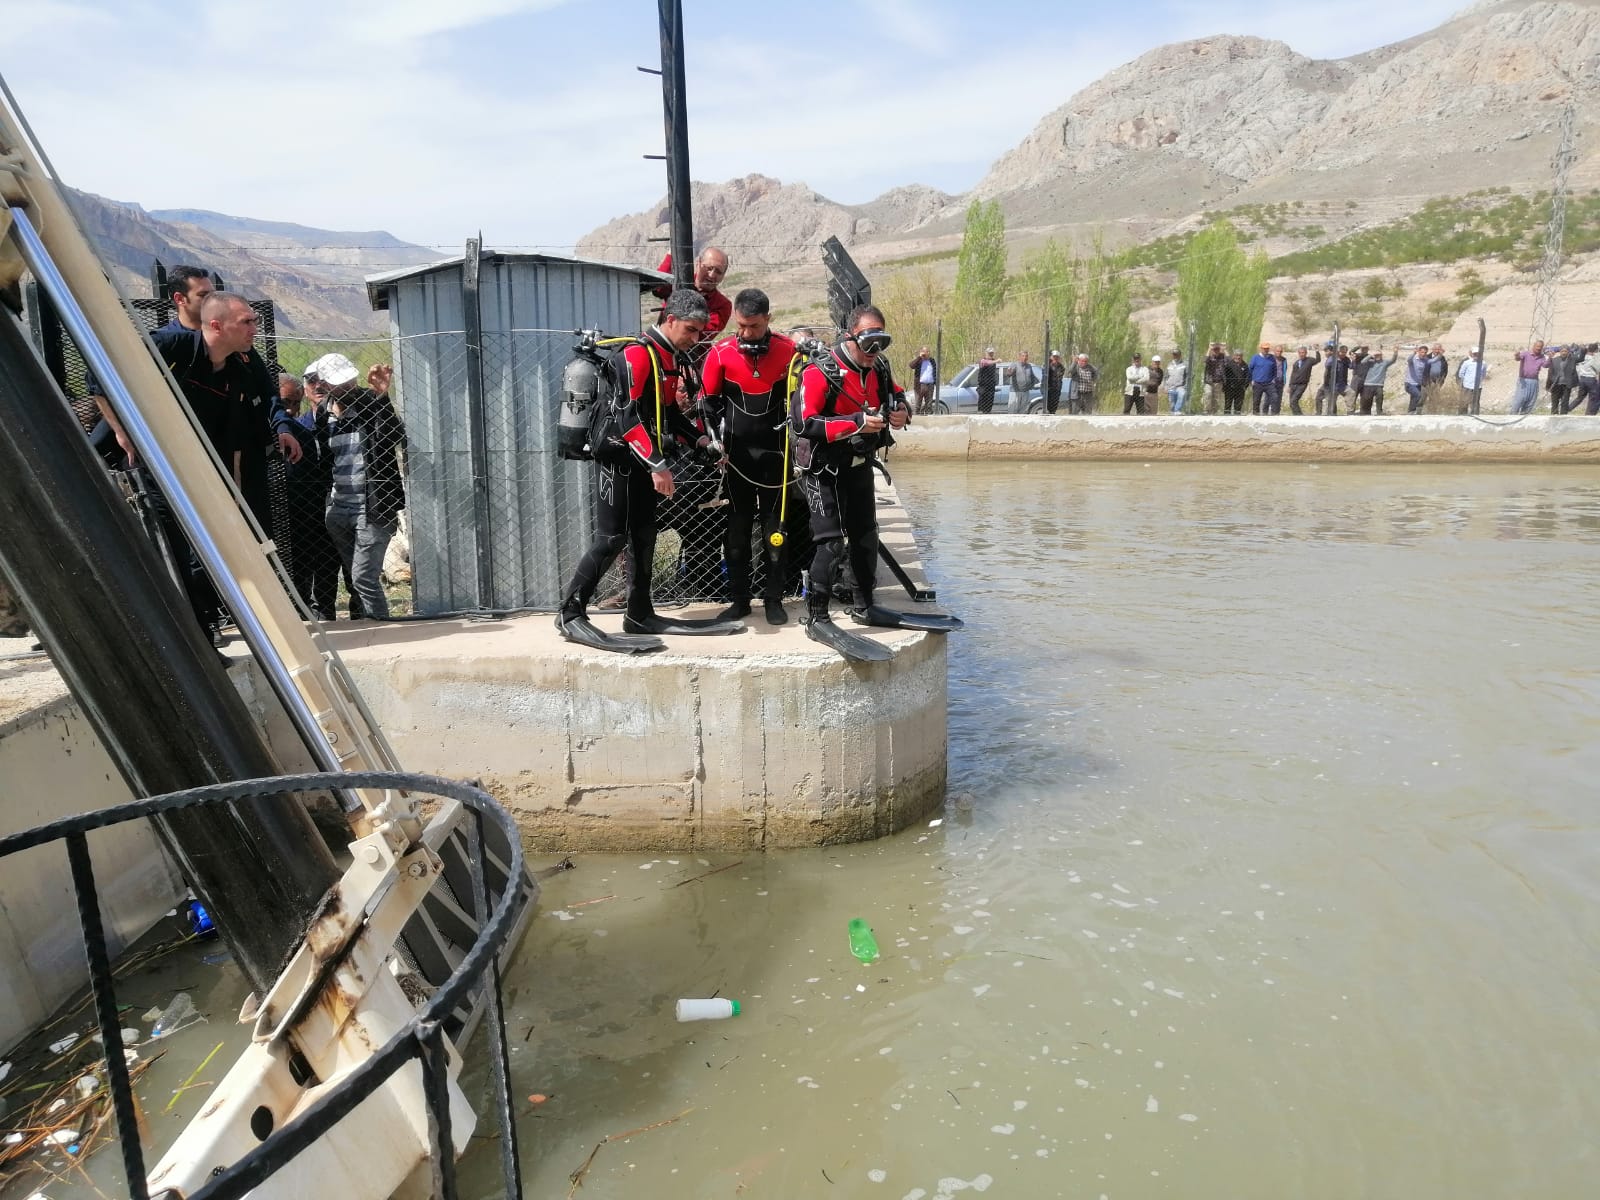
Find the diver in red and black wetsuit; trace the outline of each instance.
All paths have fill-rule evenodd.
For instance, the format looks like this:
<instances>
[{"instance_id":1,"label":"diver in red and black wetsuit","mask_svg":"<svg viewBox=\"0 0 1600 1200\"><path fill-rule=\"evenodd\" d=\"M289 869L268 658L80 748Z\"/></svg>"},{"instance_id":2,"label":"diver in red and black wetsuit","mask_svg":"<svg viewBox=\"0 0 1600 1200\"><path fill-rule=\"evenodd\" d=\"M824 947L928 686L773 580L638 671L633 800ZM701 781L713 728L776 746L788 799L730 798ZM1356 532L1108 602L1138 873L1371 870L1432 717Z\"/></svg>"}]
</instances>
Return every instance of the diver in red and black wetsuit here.
<instances>
[{"instance_id":1,"label":"diver in red and black wetsuit","mask_svg":"<svg viewBox=\"0 0 1600 1200\"><path fill-rule=\"evenodd\" d=\"M767 623L780 626L788 620L783 604L785 569L783 542L786 419L795 343L770 329L770 301L763 291L751 287L740 291L733 302L735 337L714 343L702 368L703 408L709 427L718 432L726 453L726 485L729 502L725 550L729 606L719 615L728 620L749 615L752 592L752 531L759 516L765 562L764 607ZM797 490L791 501L797 508L801 502Z\"/></svg>"},{"instance_id":2,"label":"diver in red and black wetsuit","mask_svg":"<svg viewBox=\"0 0 1600 1200\"><path fill-rule=\"evenodd\" d=\"M677 289L666 299L660 322L616 356L620 374L607 428L592 449L596 465L596 535L568 586L555 624L569 640L602 649L638 652L663 645L655 636L621 638L601 632L588 621L586 610L603 575L625 546L630 552L632 568L623 627L628 635L672 633L733 633L745 628L737 622L668 621L654 613L651 595L658 497L672 497L676 482L667 461L672 438L681 437L691 444L706 448L711 440L697 429L677 405L678 357L695 344L709 317L704 298L694 289Z\"/></svg>"},{"instance_id":3,"label":"diver in red and black wetsuit","mask_svg":"<svg viewBox=\"0 0 1600 1200\"><path fill-rule=\"evenodd\" d=\"M842 565L842 541L847 537L856 590L850 617L858 624L942 632L962 627L960 620L948 616L900 612L873 602L879 544L872 464L878 450L893 443L889 428L902 428L910 418L901 387L894 383L884 351L892 344L881 311L872 305L858 305L846 321L847 334L826 358L814 357L801 375L796 458L802 487L810 508L812 533L816 546L808 584L807 636L854 660L883 660L892 656L887 647L836 627L829 612L830 597Z\"/></svg>"}]
</instances>

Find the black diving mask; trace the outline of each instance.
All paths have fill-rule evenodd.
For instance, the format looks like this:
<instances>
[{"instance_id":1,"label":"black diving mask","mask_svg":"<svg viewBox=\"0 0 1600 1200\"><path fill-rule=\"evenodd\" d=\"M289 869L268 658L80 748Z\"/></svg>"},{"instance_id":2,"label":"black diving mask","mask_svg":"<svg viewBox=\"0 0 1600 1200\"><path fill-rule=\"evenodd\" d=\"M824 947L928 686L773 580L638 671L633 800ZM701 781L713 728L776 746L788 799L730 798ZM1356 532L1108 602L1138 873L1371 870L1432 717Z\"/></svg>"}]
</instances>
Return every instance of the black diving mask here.
<instances>
[{"instance_id":1,"label":"black diving mask","mask_svg":"<svg viewBox=\"0 0 1600 1200\"><path fill-rule=\"evenodd\" d=\"M887 350L892 343L892 336L884 329L868 329L852 335L852 339L863 352L870 355L881 353Z\"/></svg>"}]
</instances>

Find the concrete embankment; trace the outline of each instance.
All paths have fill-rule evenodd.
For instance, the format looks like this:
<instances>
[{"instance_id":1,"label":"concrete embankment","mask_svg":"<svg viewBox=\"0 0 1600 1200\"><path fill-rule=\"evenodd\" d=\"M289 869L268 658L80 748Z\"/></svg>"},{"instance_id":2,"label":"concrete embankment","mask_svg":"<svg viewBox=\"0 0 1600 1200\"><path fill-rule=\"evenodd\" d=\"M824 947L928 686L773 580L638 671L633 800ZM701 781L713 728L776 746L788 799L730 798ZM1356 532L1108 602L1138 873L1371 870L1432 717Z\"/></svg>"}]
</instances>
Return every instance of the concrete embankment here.
<instances>
[{"instance_id":1,"label":"concrete embankment","mask_svg":"<svg viewBox=\"0 0 1600 1200\"><path fill-rule=\"evenodd\" d=\"M1373 417L1253 416L1001 416L919 416L910 427L897 433L893 456L900 459L1129 460L1484 462L1600 463L1600 417L1569 416L1487 417L1417 415Z\"/></svg>"}]
</instances>

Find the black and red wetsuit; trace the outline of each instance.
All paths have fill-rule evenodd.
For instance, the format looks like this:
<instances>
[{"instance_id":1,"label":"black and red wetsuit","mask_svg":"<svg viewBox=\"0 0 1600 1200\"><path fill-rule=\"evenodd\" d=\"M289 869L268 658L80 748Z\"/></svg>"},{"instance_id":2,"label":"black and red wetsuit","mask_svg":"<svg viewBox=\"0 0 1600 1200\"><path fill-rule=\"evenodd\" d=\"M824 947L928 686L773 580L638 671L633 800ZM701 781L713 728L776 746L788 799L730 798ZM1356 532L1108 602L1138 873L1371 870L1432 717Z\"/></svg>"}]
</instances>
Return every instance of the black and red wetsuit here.
<instances>
[{"instance_id":1,"label":"black and red wetsuit","mask_svg":"<svg viewBox=\"0 0 1600 1200\"><path fill-rule=\"evenodd\" d=\"M903 403L903 391L893 382L887 361L880 359L874 367L860 368L842 346L834 348L829 372L812 362L801 376L801 436L812 443L811 465L799 477L810 509L811 531L816 547L809 575L808 608L812 619L826 618L830 595L842 563L840 541L848 536L850 560L855 579L855 605L870 606L875 579L878 539L872 461L875 451L892 443L887 425L890 409ZM880 433L864 434L861 430L868 408L879 412L887 423Z\"/></svg>"},{"instance_id":2,"label":"black and red wetsuit","mask_svg":"<svg viewBox=\"0 0 1600 1200\"><path fill-rule=\"evenodd\" d=\"M651 475L667 468L670 441L675 435L694 443L701 435L675 402L678 371L674 350L658 327L643 333L640 343L625 345L616 367L620 372L614 416L614 433L593 450L596 464L596 533L563 597L562 612L579 616L591 600L602 577L625 547L630 551L631 563L627 608L630 616L640 620L652 614L651 591L658 497Z\"/></svg>"},{"instance_id":3,"label":"black and red wetsuit","mask_svg":"<svg viewBox=\"0 0 1600 1200\"><path fill-rule=\"evenodd\" d=\"M715 342L702 368L703 408L709 427L717 433L727 452L726 484L729 506L725 543L728 597L733 602L749 602L752 594L752 534L759 515L765 568L763 595L770 600L780 600L787 590L784 547L772 545L771 536L783 528L784 457L791 363L797 351L791 339L770 333L759 350L745 350L737 337ZM791 523L805 514L796 488L788 506Z\"/></svg>"}]
</instances>

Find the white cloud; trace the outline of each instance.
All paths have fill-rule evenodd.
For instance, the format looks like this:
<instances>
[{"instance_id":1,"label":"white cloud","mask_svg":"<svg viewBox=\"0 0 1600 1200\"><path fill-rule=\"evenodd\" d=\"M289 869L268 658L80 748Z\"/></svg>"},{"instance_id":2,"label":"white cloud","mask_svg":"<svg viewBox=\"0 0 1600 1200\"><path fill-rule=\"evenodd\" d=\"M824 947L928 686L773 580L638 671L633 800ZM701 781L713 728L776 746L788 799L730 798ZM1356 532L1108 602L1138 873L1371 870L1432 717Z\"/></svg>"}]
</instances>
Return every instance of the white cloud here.
<instances>
[{"instance_id":1,"label":"white cloud","mask_svg":"<svg viewBox=\"0 0 1600 1200\"><path fill-rule=\"evenodd\" d=\"M404 238L453 246L480 227L493 243L569 243L606 219L653 204L666 188L661 164L640 157L661 151L660 84L633 67L657 62L653 3L615 0L291 0L191 6L175 25L167 0L0 0L7 78L67 182L154 208L193 206L330 228L387 229ZM755 172L807 183L835 200L860 204L892 185L917 181L961 192L1074 91L1157 44L1229 29L1286 39L1300 51L1331 57L1426 29L1461 0L1417 0L1400 12L1387 12L1388 0L1345 0L1338 7L1273 0L1145 0L1103 11L1053 3L881 0L865 8L816 0L801 32L791 19L742 22L699 0L690 0L689 74L692 167L697 179L719 180Z\"/></svg>"}]
</instances>

